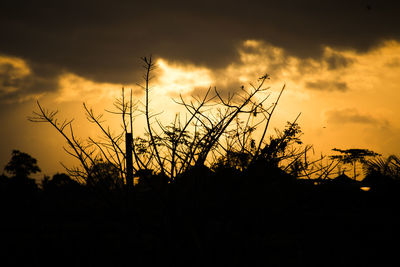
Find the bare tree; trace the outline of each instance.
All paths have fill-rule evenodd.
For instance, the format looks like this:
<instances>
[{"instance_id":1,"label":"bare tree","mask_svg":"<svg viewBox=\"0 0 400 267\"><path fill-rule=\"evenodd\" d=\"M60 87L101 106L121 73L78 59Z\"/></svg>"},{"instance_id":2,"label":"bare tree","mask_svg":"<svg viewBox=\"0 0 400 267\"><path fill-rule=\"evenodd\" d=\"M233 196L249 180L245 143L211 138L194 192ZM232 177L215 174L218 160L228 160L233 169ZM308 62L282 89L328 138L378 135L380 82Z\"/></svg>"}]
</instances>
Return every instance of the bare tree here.
<instances>
[{"instance_id":1,"label":"bare tree","mask_svg":"<svg viewBox=\"0 0 400 267\"><path fill-rule=\"evenodd\" d=\"M144 102L133 101L132 89L127 98L124 87L120 98L116 99L113 110L105 111L121 117L121 130L115 134L105 123L102 114L98 115L84 103L83 107L88 120L97 126L102 136L98 141L90 137L86 141L76 137L72 126L73 120L60 121L57 117L57 111L51 111L44 108L37 101L38 109L29 120L36 122L48 122L67 140L66 152L78 160L80 166L67 169L70 175L80 178L87 182L97 175L93 170L104 169L93 167L107 162L107 168L111 167L112 173L125 183L128 175L126 163L126 134L134 132L138 126L134 126L134 116L144 116L146 121L145 134L132 140L133 163L132 170L137 176L147 173L157 173L174 183L176 177L196 166L214 166L217 162L234 165L243 170L261 161L270 163L287 170L294 167L305 172L309 171L306 155L311 147L295 147L300 144L301 131L297 121L300 115L281 132L276 130L276 137L267 138L270 122L286 86L283 86L274 102L268 104L271 94L265 83L271 78L266 74L259 78L256 84L250 84L248 89L244 85L236 93L223 97L216 88L209 88L203 97L193 97L188 100L181 95L175 102L188 112L183 116L178 114L170 125L165 125L159 121L158 114L151 112L151 87L152 73L156 66L152 57L142 57L144 70L143 83L139 85L144 91ZM257 138L255 134L257 129L260 131ZM304 165L299 163L303 157Z\"/></svg>"}]
</instances>

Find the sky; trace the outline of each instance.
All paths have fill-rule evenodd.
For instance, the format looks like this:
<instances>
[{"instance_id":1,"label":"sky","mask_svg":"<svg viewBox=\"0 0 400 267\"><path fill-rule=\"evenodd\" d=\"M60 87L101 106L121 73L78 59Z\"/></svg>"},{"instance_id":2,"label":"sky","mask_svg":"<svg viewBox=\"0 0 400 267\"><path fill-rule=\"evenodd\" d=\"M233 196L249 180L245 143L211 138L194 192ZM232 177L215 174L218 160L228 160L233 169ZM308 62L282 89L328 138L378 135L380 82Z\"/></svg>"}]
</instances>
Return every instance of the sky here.
<instances>
[{"instance_id":1,"label":"sky","mask_svg":"<svg viewBox=\"0 0 400 267\"><path fill-rule=\"evenodd\" d=\"M186 96L201 95L210 85L224 92L236 92L240 86L254 82L267 72L270 76L268 84L274 97L285 83L286 88L273 119L273 127L281 128L301 112L299 123L304 133L303 142L314 146L316 153L330 154L332 148L366 148L385 155L400 154L400 76L400 2L371 0L323 1L310 0L294 1L199 1L192 3L184 1L49 1L14 1L0 4L0 124L0 169L4 168L15 148L37 158L43 174L51 175L62 170L61 162L68 166L74 165L73 160L63 150L64 140L50 125L30 122L26 119L37 109L36 100L51 110L59 110L59 118L74 119L73 125L81 136L98 136L96 128L90 126L84 115L82 102L86 102L99 113L111 108L114 99L120 95L122 87L133 89L135 99L143 99L143 94L137 84L142 82L143 69L140 57L152 55L158 64L152 82L152 108L154 112L163 111L166 120L173 117L178 110L172 99L181 93ZM118 130L119 119L106 115L110 126ZM136 124L140 133L141 123L139 117Z\"/></svg>"}]
</instances>

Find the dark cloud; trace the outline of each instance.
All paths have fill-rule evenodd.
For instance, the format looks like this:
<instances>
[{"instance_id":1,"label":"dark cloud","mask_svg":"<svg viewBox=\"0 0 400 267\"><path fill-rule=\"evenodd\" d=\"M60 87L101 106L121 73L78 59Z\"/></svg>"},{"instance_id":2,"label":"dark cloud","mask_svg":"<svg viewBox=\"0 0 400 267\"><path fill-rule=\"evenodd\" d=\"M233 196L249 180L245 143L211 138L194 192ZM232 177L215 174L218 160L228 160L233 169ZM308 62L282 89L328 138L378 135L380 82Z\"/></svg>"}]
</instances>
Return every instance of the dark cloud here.
<instances>
[{"instance_id":1,"label":"dark cloud","mask_svg":"<svg viewBox=\"0 0 400 267\"><path fill-rule=\"evenodd\" d=\"M312 81L305 82L306 89L307 88L312 90L329 91L339 91L344 92L348 90L349 89L347 85L347 83L338 81L317 80L316 80L315 82L310 82Z\"/></svg>"},{"instance_id":2,"label":"dark cloud","mask_svg":"<svg viewBox=\"0 0 400 267\"><path fill-rule=\"evenodd\" d=\"M325 62L327 63L328 69L329 70L333 70L347 67L348 66L354 62L354 60L350 58L348 58L342 55L338 54L333 54L325 58Z\"/></svg>"},{"instance_id":3,"label":"dark cloud","mask_svg":"<svg viewBox=\"0 0 400 267\"><path fill-rule=\"evenodd\" d=\"M15 0L2 3L0 19L0 30L3 38L0 44L0 53L20 57L28 61L33 65L45 66L52 65L53 78L57 72L70 71L86 78L102 82L126 83L136 82L140 77L140 65L139 57L152 53L170 60L185 61L214 68L219 68L238 58L236 46L246 39L257 39L284 48L287 53L304 58L321 56L323 44L338 48L351 48L361 51L366 51L388 38L400 39L400 16L396 13L400 6L399 1L370 1L371 9L367 9L364 1L319 1L315 0L291 1L206 1L186 2L180 1L52 1L21 1ZM333 68L348 64L338 58L328 59L328 64ZM47 76L38 68L35 73L40 76Z\"/></svg>"},{"instance_id":4,"label":"dark cloud","mask_svg":"<svg viewBox=\"0 0 400 267\"><path fill-rule=\"evenodd\" d=\"M336 110L331 110L326 113L327 122L329 123L341 125L346 124L359 124L370 125L385 128L389 127L390 125L389 121L385 119L381 119L369 114L364 114L355 109L349 108L348 109Z\"/></svg>"},{"instance_id":5,"label":"dark cloud","mask_svg":"<svg viewBox=\"0 0 400 267\"><path fill-rule=\"evenodd\" d=\"M11 104L24 101L38 94L45 92L56 90L58 86L57 76L57 72L47 66L37 66L38 73L33 71L34 70L21 68L21 67L8 62L0 62L0 104ZM28 71L28 73L24 73L24 71Z\"/></svg>"}]
</instances>

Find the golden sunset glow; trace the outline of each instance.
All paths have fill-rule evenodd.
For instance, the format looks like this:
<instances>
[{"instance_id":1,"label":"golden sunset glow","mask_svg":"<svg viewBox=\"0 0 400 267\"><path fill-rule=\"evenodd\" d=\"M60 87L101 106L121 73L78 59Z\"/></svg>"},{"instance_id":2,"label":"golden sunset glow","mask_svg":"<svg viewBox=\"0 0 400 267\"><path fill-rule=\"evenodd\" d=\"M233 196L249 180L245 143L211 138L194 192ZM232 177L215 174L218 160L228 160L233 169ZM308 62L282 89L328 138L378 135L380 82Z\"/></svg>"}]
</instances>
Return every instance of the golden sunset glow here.
<instances>
[{"instance_id":1,"label":"golden sunset glow","mask_svg":"<svg viewBox=\"0 0 400 267\"><path fill-rule=\"evenodd\" d=\"M164 59L158 59L157 64L159 71L158 75L156 78L156 86L161 89L157 89L167 95L177 96L178 93L185 94L191 91L196 88L206 88L210 86L214 82L211 80L210 73L212 71L205 68L197 67L194 65L176 64L170 63Z\"/></svg>"},{"instance_id":2,"label":"golden sunset glow","mask_svg":"<svg viewBox=\"0 0 400 267\"><path fill-rule=\"evenodd\" d=\"M217 70L193 64L170 62L162 57L158 59L155 79L152 80L151 108L154 112L163 111L160 116L166 120L173 119L177 112L184 110L173 102L181 94L186 97L203 92L210 87L216 86L218 90L236 92L241 84L248 86L264 73L268 73L272 77L266 86L270 87L271 102L285 83L286 89L272 123L274 127L281 128L287 120L292 120L301 112L300 123L304 133L303 140L309 144L313 144L316 151L327 153L334 147L367 147L385 154L392 154L400 150L400 118L396 115L399 111L398 100L400 96L400 78L397 74L400 70L400 42L388 41L368 52L361 53L350 50L336 50L327 46L320 60L299 58L286 55L284 49L255 40L247 40L237 49L241 59ZM134 90L136 100L140 100L143 96L138 86L95 82L71 73L66 73L58 77L58 89L56 93L43 94L38 98L46 105L65 111L65 117L73 117L81 123L79 130L86 129L85 120L79 118L83 113L81 103L86 102L100 112L111 107L115 98L120 96L122 87ZM20 58L1 56L0 61L1 71L10 70L12 79L25 79L33 74L26 62ZM3 89L2 94L17 92L19 88L11 85ZM142 120L138 117L135 123L138 135L143 131ZM119 126L118 118L114 119L110 115L110 125ZM27 115L34 106L29 105L24 110ZM56 134L40 129L43 134L51 136ZM28 97L32 99L32 96L22 96L18 101L22 101Z\"/></svg>"},{"instance_id":3,"label":"golden sunset glow","mask_svg":"<svg viewBox=\"0 0 400 267\"><path fill-rule=\"evenodd\" d=\"M353 146L370 147L384 153L395 153L399 148L399 133L400 121L395 114L399 108L397 102L400 97L398 86L400 79L395 73L400 70L400 65L392 55L400 54L400 43L392 41L387 42L367 53L357 53L350 50L338 51L326 46L322 59L318 61L309 59L303 60L290 56L285 59L284 50L253 40L248 40L239 49L241 62L230 64L224 69L219 69L217 76L212 76L213 80L207 74L212 72L203 68L196 70L194 66L190 66L185 70L189 73L203 73L206 87L220 84L218 79L232 82L228 86L235 82L247 84L255 80L261 73L266 72L270 74L272 78L270 83L272 98L285 82L288 86L282 99L280 108L276 115L275 121L277 125L293 118L299 112L303 112L300 121L305 133L304 140L314 144L316 149L326 153L334 147L339 146L349 147ZM169 77L179 77L185 68L183 64L178 72L171 68L164 74ZM220 89L227 90L221 86L216 87ZM238 87L229 89L235 91ZM249 47L253 50L246 52ZM161 82L158 87L163 88Z\"/></svg>"},{"instance_id":4,"label":"golden sunset glow","mask_svg":"<svg viewBox=\"0 0 400 267\"><path fill-rule=\"evenodd\" d=\"M59 86L58 93L56 97L56 102L66 102L77 101L78 98L82 102L87 102L87 101L96 103L104 101L107 102L111 99L114 99L120 95L121 87L123 86L109 83L97 83L83 78L70 73L62 75L59 79Z\"/></svg>"}]
</instances>

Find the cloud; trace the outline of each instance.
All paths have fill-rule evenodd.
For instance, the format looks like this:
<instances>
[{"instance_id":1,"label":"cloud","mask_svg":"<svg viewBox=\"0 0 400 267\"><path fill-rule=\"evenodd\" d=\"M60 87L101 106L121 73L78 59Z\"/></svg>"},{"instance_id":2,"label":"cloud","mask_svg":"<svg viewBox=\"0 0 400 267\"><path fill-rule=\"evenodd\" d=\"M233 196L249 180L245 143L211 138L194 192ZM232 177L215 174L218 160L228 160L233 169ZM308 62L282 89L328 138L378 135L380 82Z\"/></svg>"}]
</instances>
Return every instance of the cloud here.
<instances>
[{"instance_id":1,"label":"cloud","mask_svg":"<svg viewBox=\"0 0 400 267\"><path fill-rule=\"evenodd\" d=\"M40 75L35 74L31 67L21 58L5 56L0 56L0 102L8 104L19 103L23 102L29 99L35 98L47 91L50 91L56 89L56 78L53 74L49 75L46 75L46 68L42 65L42 74Z\"/></svg>"},{"instance_id":2,"label":"cloud","mask_svg":"<svg viewBox=\"0 0 400 267\"><path fill-rule=\"evenodd\" d=\"M103 83L97 83L86 79L77 75L70 73L65 73L59 77L58 84L58 90L54 101L61 102L69 102L73 101L78 102L85 102L98 103L106 100L107 101L118 98L121 94L121 91L123 86L119 84ZM127 86L128 90L133 86ZM133 93L136 93L135 89Z\"/></svg>"},{"instance_id":3,"label":"cloud","mask_svg":"<svg viewBox=\"0 0 400 267\"><path fill-rule=\"evenodd\" d=\"M209 88L213 83L211 76L211 72L209 69L199 66L172 63L160 58L157 62L156 79L155 83L157 84L157 87L161 88L165 94L175 97L179 94L186 94L193 91L196 88Z\"/></svg>"},{"instance_id":4,"label":"cloud","mask_svg":"<svg viewBox=\"0 0 400 267\"><path fill-rule=\"evenodd\" d=\"M360 113L357 109L351 108L346 109L332 110L325 112L326 119L329 124L343 125L344 124L358 124L374 126L382 128L387 128L391 125L387 119L380 118L366 113Z\"/></svg>"},{"instance_id":5,"label":"cloud","mask_svg":"<svg viewBox=\"0 0 400 267\"><path fill-rule=\"evenodd\" d=\"M329 80L321 80L319 79L314 82L310 81L306 81L305 83L305 87L312 90L331 91L337 91L344 92L348 90L349 89L346 82L335 81Z\"/></svg>"},{"instance_id":6,"label":"cloud","mask_svg":"<svg viewBox=\"0 0 400 267\"><path fill-rule=\"evenodd\" d=\"M240 58L236 46L245 40L252 39L262 41L283 49L288 55L303 58L320 58L323 54L323 46L345 49L349 48L365 52L387 39L400 39L400 17L393 11L399 9L400 5L398 1L376 1L368 11L363 1L325 1L309 0L291 2L289 6L285 1L244 1L234 4L230 1L204 1L188 4L182 1L139 1L70 1L62 0L55 3L49 0L44 1L27 2L22 5L17 1L9 1L2 6L0 21L0 31L2 32L1 53L24 58L31 64L52 66L54 70L53 76L66 71L97 82L118 83L125 84L135 82L139 79L141 72L138 57L152 54L169 60L189 63L214 69L221 68ZM333 57L326 62L330 67L335 68L345 64L341 58ZM44 71L39 68L33 69L37 76L45 76Z\"/></svg>"},{"instance_id":7,"label":"cloud","mask_svg":"<svg viewBox=\"0 0 400 267\"><path fill-rule=\"evenodd\" d=\"M29 76L31 72L29 68L23 60L15 58L0 57L0 95L6 95L11 93L17 91L24 79Z\"/></svg>"},{"instance_id":8,"label":"cloud","mask_svg":"<svg viewBox=\"0 0 400 267\"><path fill-rule=\"evenodd\" d=\"M354 62L354 60L350 58L348 58L338 53L332 53L332 54L326 57L325 60L326 63L328 67L328 70L334 70L347 67Z\"/></svg>"}]
</instances>

